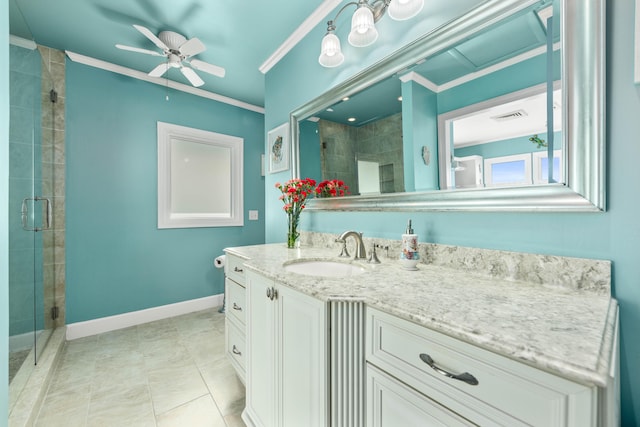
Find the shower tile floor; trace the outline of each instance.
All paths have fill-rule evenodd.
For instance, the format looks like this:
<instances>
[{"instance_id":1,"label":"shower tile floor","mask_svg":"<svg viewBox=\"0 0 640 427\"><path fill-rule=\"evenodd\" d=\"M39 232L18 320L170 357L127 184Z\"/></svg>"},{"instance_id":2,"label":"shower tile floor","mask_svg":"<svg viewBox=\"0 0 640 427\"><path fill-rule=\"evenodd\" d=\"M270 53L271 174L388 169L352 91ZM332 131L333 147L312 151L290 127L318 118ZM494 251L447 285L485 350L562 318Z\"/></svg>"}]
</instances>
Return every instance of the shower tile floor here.
<instances>
[{"instance_id":1,"label":"shower tile floor","mask_svg":"<svg viewBox=\"0 0 640 427\"><path fill-rule=\"evenodd\" d=\"M235 374L224 353L224 317L215 308L68 342L61 355L61 359L44 400L35 425L48 427L99 426L159 426L196 426L230 427L245 426L240 417L244 404L244 387Z\"/></svg>"}]
</instances>

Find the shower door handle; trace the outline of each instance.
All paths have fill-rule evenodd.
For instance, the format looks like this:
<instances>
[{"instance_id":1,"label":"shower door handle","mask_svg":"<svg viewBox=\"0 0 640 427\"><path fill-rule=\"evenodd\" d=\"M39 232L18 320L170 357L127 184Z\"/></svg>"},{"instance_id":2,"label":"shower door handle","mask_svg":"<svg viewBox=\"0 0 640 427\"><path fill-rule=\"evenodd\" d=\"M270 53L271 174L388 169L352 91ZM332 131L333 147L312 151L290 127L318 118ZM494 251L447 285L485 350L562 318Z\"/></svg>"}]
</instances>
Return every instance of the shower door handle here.
<instances>
[{"instance_id":1,"label":"shower door handle","mask_svg":"<svg viewBox=\"0 0 640 427\"><path fill-rule=\"evenodd\" d=\"M50 229L52 222L52 208L51 199L37 196L32 198L30 197L24 198L22 202L21 214L22 226L23 230L28 231L32 231L37 232ZM45 220L43 227L33 227L29 226L28 221L28 217L29 213L28 204L29 201L40 202L38 201L43 201L46 203L45 208L46 209Z\"/></svg>"},{"instance_id":2,"label":"shower door handle","mask_svg":"<svg viewBox=\"0 0 640 427\"><path fill-rule=\"evenodd\" d=\"M23 230L28 231L36 231L35 228L29 227L28 222L28 216L29 212L28 207L28 202L34 200L33 198L24 198L22 202L21 215L22 222L22 226Z\"/></svg>"}]
</instances>

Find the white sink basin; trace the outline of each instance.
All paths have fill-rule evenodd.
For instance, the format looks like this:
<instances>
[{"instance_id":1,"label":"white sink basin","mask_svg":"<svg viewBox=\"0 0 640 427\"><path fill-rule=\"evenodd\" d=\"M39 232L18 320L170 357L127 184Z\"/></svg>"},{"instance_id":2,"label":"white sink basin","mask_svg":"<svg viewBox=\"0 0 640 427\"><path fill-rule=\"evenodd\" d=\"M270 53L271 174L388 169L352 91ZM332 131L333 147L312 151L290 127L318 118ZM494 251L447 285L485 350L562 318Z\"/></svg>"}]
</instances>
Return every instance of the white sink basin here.
<instances>
[{"instance_id":1,"label":"white sink basin","mask_svg":"<svg viewBox=\"0 0 640 427\"><path fill-rule=\"evenodd\" d=\"M304 275L324 277L342 277L359 275L367 271L366 268L359 265L335 261L323 260L307 260L283 264L285 271Z\"/></svg>"}]
</instances>

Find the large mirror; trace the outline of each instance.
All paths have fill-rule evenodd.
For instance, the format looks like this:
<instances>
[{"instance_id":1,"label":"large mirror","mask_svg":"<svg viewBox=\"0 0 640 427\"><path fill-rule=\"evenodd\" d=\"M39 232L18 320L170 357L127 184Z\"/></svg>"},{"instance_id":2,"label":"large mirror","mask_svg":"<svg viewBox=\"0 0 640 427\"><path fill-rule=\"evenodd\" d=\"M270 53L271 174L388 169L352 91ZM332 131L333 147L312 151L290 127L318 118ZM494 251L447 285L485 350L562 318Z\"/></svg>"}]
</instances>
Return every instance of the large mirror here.
<instances>
[{"instance_id":1,"label":"large mirror","mask_svg":"<svg viewBox=\"0 0 640 427\"><path fill-rule=\"evenodd\" d=\"M509 210L596 211L604 209L604 0L489 0L296 110L291 114L293 175L346 181L353 196L310 201L308 209L367 210Z\"/></svg>"}]
</instances>

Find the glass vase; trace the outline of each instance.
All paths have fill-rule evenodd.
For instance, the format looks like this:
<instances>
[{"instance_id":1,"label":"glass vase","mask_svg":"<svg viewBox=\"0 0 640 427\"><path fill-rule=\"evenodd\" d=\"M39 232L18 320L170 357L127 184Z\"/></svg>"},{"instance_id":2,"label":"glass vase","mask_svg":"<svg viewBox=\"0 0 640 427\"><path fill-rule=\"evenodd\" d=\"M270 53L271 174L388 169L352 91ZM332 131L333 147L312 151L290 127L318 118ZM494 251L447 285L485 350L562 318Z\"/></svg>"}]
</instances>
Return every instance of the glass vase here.
<instances>
[{"instance_id":1,"label":"glass vase","mask_svg":"<svg viewBox=\"0 0 640 427\"><path fill-rule=\"evenodd\" d=\"M288 217L287 248L293 248L297 247L297 242L299 235L299 233L297 229L299 217L293 214L289 214Z\"/></svg>"}]
</instances>

